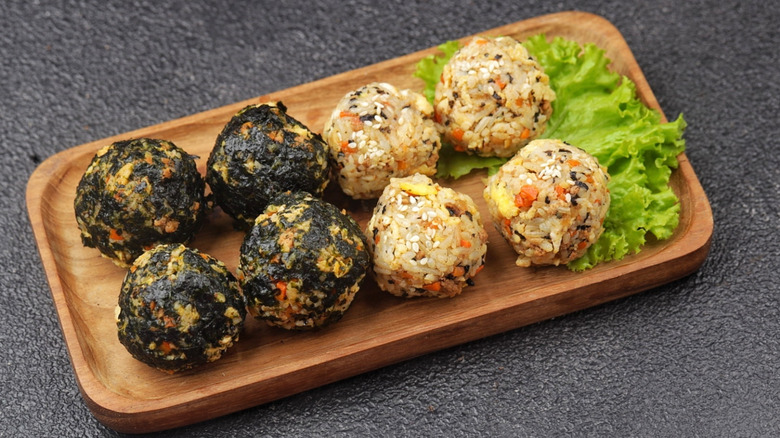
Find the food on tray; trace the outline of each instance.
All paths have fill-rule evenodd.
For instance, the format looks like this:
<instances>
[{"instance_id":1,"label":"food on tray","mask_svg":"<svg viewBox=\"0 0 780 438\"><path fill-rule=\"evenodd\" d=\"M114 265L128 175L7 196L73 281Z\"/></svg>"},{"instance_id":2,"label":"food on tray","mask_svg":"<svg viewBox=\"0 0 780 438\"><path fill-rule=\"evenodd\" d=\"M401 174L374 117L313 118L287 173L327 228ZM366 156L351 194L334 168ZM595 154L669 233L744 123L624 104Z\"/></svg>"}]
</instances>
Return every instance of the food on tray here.
<instances>
[{"instance_id":1,"label":"food on tray","mask_svg":"<svg viewBox=\"0 0 780 438\"><path fill-rule=\"evenodd\" d=\"M329 181L328 149L321 137L287 114L285 105L280 102L247 106L236 114L226 125L217 138L216 143L208 159L206 179L215 196L215 201L225 212L236 220L239 227L249 228L274 195L289 190L303 190L320 197Z\"/></svg>"},{"instance_id":2,"label":"food on tray","mask_svg":"<svg viewBox=\"0 0 780 438\"><path fill-rule=\"evenodd\" d=\"M607 184L609 177L597 160L585 151L559 140L541 139L530 142L488 179L484 194L491 217L496 227L518 254L516 264L520 266L565 264L583 255L600 236L603 230L602 225L610 205L610 198Z\"/></svg>"},{"instance_id":3,"label":"food on tray","mask_svg":"<svg viewBox=\"0 0 780 438\"><path fill-rule=\"evenodd\" d=\"M436 119L443 131L443 138L457 150L484 156L511 157L523 146L543 133L552 112L552 102L557 96L550 86L548 77L522 44L510 37L487 38L475 37L452 56L444 67L435 89L435 106Z\"/></svg>"},{"instance_id":4,"label":"food on tray","mask_svg":"<svg viewBox=\"0 0 780 438\"><path fill-rule=\"evenodd\" d=\"M247 298L250 313L274 326L290 329L309 329L326 326L339 320L350 306L367 272L370 260L362 232L355 220L331 204L304 192L287 192L274 198L249 231L240 249L238 276Z\"/></svg>"},{"instance_id":5,"label":"food on tray","mask_svg":"<svg viewBox=\"0 0 780 438\"><path fill-rule=\"evenodd\" d=\"M380 197L365 231L373 261L374 276L380 288L396 296L409 297L423 296L430 297L452 297L459 294L465 286L473 284L473 277L483 268L487 247L487 233L483 227L477 207L469 196L441 186L424 175L418 174L403 178L393 178Z\"/></svg>"},{"instance_id":6,"label":"food on tray","mask_svg":"<svg viewBox=\"0 0 780 438\"><path fill-rule=\"evenodd\" d=\"M639 252L649 235L662 240L671 237L678 225L680 208L677 197L669 183L672 172L678 165L677 156L685 150L684 130L687 124L681 114L674 122L666 122L658 111L646 106L637 95L635 85L630 79L610 70L610 61L603 50L590 43L584 45L559 37L548 40L543 33L527 38L523 44L543 68L557 97L553 104L554 111L542 138L557 138L576 145L593 155L608 170L611 204L601 237L585 254L567 265L570 269L579 271L590 268L601 262L621 259L628 254ZM439 178L457 178L477 169L488 168L491 173L504 162L494 157L489 158L455 152L444 140L436 173ZM460 45L456 40L439 46L444 55L429 56L419 62L415 74L426 82L424 94L432 97L441 75L441 70Z\"/></svg>"},{"instance_id":7,"label":"food on tray","mask_svg":"<svg viewBox=\"0 0 780 438\"><path fill-rule=\"evenodd\" d=\"M204 215L204 182L198 171L193 157L169 141L146 138L140 138L116 142L99 150L92 160L77 186L74 208L83 244L89 247L94 247L120 267L127 267L144 251L160 243L187 242L197 230Z\"/></svg>"},{"instance_id":8,"label":"food on tray","mask_svg":"<svg viewBox=\"0 0 780 438\"><path fill-rule=\"evenodd\" d=\"M155 368L171 373L188 369L219 359L225 351L237 341L246 315L245 301L237 281L224 264L208 255L180 244L168 244L155 247L138 257L124 278L117 306L117 324L119 340L135 358Z\"/></svg>"},{"instance_id":9,"label":"food on tray","mask_svg":"<svg viewBox=\"0 0 780 438\"><path fill-rule=\"evenodd\" d=\"M402 177L418 173L431 176L435 173L439 150L441 146L440 137L432 117L434 108L421 94L408 90L399 90L387 83L371 83L345 95L340 101L325 126L323 136L328 143L338 182L345 193L355 199L366 199L377 198L392 177Z\"/></svg>"}]
</instances>

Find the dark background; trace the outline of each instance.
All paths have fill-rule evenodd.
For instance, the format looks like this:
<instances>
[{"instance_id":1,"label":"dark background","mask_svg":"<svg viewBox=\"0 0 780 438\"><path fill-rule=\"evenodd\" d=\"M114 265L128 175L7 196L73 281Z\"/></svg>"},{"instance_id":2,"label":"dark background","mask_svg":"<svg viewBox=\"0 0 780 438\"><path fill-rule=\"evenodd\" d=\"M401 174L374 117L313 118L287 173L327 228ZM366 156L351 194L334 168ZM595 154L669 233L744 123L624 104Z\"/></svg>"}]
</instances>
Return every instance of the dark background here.
<instances>
[{"instance_id":1,"label":"dark background","mask_svg":"<svg viewBox=\"0 0 780 438\"><path fill-rule=\"evenodd\" d=\"M687 121L687 154L711 202L715 225L710 255L699 271L682 280L621 300L411 360L218 419L168 432L164 436L465 436L590 435L635 436L780 436L780 335L777 234L780 230L777 140L778 136L780 9L772 1L678 1L365 1L309 2L190 1L156 2L94 0L70 2L42 1L4 1L0 15L0 358L0 436L118 436L94 420L79 394L27 216L24 197L28 176L43 159L73 146L297 85L541 14L576 9L603 15L624 34L668 118L683 113Z\"/></svg>"}]
</instances>

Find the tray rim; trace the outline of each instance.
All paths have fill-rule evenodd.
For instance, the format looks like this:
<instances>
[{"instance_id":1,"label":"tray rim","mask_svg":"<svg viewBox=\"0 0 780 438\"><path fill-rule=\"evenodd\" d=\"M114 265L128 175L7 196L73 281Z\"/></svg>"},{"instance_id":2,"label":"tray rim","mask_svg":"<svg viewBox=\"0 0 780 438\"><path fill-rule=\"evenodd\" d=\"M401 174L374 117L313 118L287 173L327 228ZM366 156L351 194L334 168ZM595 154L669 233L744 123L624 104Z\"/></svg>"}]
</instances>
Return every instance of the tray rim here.
<instances>
[{"instance_id":1,"label":"tray rim","mask_svg":"<svg viewBox=\"0 0 780 438\"><path fill-rule=\"evenodd\" d=\"M64 289L59 265L48 242L48 229L44 227L43 189L60 175L56 172L69 162L65 157L78 151L95 150L100 146L130 136L141 136L148 132L153 132L163 125L183 126L192 120L208 118L232 108L236 110L258 99L271 99L274 95L297 90L315 89L318 83L347 75L376 69L402 58L417 58L435 52L436 47L426 49L268 94L86 143L62 151L44 160L29 177L26 195L28 213L69 355L80 391L88 407L99 421L117 431L144 432L177 427L212 418L279 398L275 396L259 403L253 401L226 408L218 408L208 415L193 421L178 421L172 418L160 428L145 422L144 417L171 416L199 404L214 406L230 398L235 389L224 388L211 394L208 400L181 401L173 404L161 403L157 400L141 400L128 410L125 401L131 399L116 393L105 387L89 366L87 355L80 342ZM688 228L696 230L695 234L684 230L684 239L666 248L664 262L636 269L630 263L607 270L613 279L627 279L628 286L598 297L580 308L585 308L653 288L690 274L699 268L708 255L714 223L709 203L685 153L678 155L679 167L675 171L681 174L689 191L697 196L691 199L694 213ZM371 350L360 350L338 357L339 362L350 361L371 364L361 371L343 375L333 374L331 379L296 389L296 393L437 350L487 336L481 335L449 344L442 340L449 331L467 329L468 324L484 324L492 313L488 313L478 318L452 323L437 330L394 339L386 339L384 343ZM475 34L496 34L519 25L545 27L557 21L584 20L599 21L608 31L604 38L619 38L629 54L622 59L631 67L631 75L645 99L645 103L663 113L633 55L619 31L605 18L586 12L566 11L529 18ZM535 304L575 298L588 301L593 293L587 293L588 284L576 286L565 291L537 298ZM415 353L401 358L392 355L388 360L371 360L369 356L391 348L399 342L416 344ZM637 272L658 268L668 269L673 275L655 283L633 284L630 277ZM538 319L531 318L511 327L500 327L494 334L557 316L546 314ZM255 390L269 382L239 382L244 392ZM514 307L494 310L500 312L512 311ZM690 244L682 249L682 242ZM681 259L687 259L685 264L679 263Z\"/></svg>"}]
</instances>

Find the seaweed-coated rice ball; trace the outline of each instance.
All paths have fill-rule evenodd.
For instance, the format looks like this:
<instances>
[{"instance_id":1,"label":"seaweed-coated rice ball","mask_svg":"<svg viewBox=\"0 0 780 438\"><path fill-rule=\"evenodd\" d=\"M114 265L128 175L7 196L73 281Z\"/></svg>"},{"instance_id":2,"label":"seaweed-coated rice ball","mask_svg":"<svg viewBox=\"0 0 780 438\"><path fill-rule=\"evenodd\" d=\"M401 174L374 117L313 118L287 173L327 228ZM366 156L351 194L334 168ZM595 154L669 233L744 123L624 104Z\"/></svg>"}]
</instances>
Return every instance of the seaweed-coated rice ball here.
<instances>
[{"instance_id":1,"label":"seaweed-coated rice ball","mask_svg":"<svg viewBox=\"0 0 780 438\"><path fill-rule=\"evenodd\" d=\"M463 288L473 284L473 277L483 268L487 249L487 235L475 204L469 196L439 185L426 176L418 174L403 178L393 178L380 197L365 231L372 257L374 274L380 289L401 297L452 297L460 294Z\"/></svg>"},{"instance_id":2,"label":"seaweed-coated rice ball","mask_svg":"<svg viewBox=\"0 0 780 438\"><path fill-rule=\"evenodd\" d=\"M215 201L225 212L236 220L239 227L249 228L275 194L290 190L300 190L321 196L329 181L328 148L320 135L312 132L305 126L287 114L287 108L280 102L247 106L236 114L226 125L218 137L208 160L206 179L215 196Z\"/></svg>"},{"instance_id":3,"label":"seaweed-coated rice ball","mask_svg":"<svg viewBox=\"0 0 780 438\"><path fill-rule=\"evenodd\" d=\"M246 235L240 250L238 274L241 285L247 297L249 310L251 314L273 326L289 329L306 330L325 326L339 320L350 306L366 274L370 261L363 234L355 220L331 204L304 192L287 192L273 199Z\"/></svg>"},{"instance_id":4,"label":"seaweed-coated rice ball","mask_svg":"<svg viewBox=\"0 0 780 438\"><path fill-rule=\"evenodd\" d=\"M224 264L208 255L180 244L158 245L136 259L123 281L117 307L117 324L119 340L135 358L159 370L171 373L188 369L219 359L239 338L246 314L245 302L237 281Z\"/></svg>"},{"instance_id":5,"label":"seaweed-coated rice ball","mask_svg":"<svg viewBox=\"0 0 780 438\"><path fill-rule=\"evenodd\" d=\"M422 94L407 90L399 90L390 84L374 82L346 94L339 102L325 126L323 136L329 146L331 158L337 174L337 180L345 194L355 199L377 199L392 177L401 177L419 173L431 176L435 173L441 145L440 136L432 117L433 107Z\"/></svg>"},{"instance_id":6,"label":"seaweed-coated rice ball","mask_svg":"<svg viewBox=\"0 0 780 438\"><path fill-rule=\"evenodd\" d=\"M510 37L487 38L475 37L452 56L443 69L440 82L436 86L434 103L437 121L443 132L443 140L453 145L454 149L483 156L511 157L523 146L543 133L552 112L552 101L557 97L550 87L548 77L522 44Z\"/></svg>"},{"instance_id":7,"label":"seaweed-coated rice ball","mask_svg":"<svg viewBox=\"0 0 780 438\"><path fill-rule=\"evenodd\" d=\"M205 184L197 169L194 158L168 140L137 138L113 143L100 149L93 158L77 186L74 208L83 244L88 247L94 247L120 267L127 267L146 250L160 243L187 243L201 225L205 213L204 196Z\"/></svg>"},{"instance_id":8,"label":"seaweed-coated rice ball","mask_svg":"<svg viewBox=\"0 0 780 438\"><path fill-rule=\"evenodd\" d=\"M582 256L600 236L603 230L603 225L610 203L608 185L609 175L593 156L581 149L559 140L542 139L531 142L489 178L483 194L496 227L518 254L516 264L520 266L565 264Z\"/></svg>"}]
</instances>

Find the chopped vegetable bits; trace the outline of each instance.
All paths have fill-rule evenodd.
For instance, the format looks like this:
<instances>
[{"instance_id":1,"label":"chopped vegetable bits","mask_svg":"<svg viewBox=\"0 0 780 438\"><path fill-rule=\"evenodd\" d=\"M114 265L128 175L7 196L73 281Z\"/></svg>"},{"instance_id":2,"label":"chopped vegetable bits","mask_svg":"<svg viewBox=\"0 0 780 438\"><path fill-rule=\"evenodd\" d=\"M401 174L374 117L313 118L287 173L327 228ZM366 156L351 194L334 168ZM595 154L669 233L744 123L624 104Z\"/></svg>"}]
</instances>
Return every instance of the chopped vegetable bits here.
<instances>
[{"instance_id":1,"label":"chopped vegetable bits","mask_svg":"<svg viewBox=\"0 0 780 438\"><path fill-rule=\"evenodd\" d=\"M453 55L444 67L435 88L435 118L442 132L444 140L452 145L455 150L483 156L510 157L531 140L543 133L553 109L551 104L556 98L555 92L550 88L548 77L522 44L510 37L487 38L475 37Z\"/></svg>"},{"instance_id":2,"label":"chopped vegetable bits","mask_svg":"<svg viewBox=\"0 0 780 438\"><path fill-rule=\"evenodd\" d=\"M607 187L608 176L597 160L581 149L557 140L533 140L488 179L484 194L490 214L497 229L518 254L516 264L520 266L565 264L583 255L589 246L599 238L603 229L602 225L610 205L609 191Z\"/></svg>"},{"instance_id":3,"label":"chopped vegetable bits","mask_svg":"<svg viewBox=\"0 0 780 438\"><path fill-rule=\"evenodd\" d=\"M216 143L208 159L206 179L215 196L215 201L225 212L236 220L239 227L249 228L273 196L287 190L303 190L320 197L329 182L328 148L319 134L315 134L297 120L287 114L285 105L279 102L247 106L236 114L226 125L217 138Z\"/></svg>"},{"instance_id":4,"label":"chopped vegetable bits","mask_svg":"<svg viewBox=\"0 0 780 438\"><path fill-rule=\"evenodd\" d=\"M318 328L338 321L348 309L365 277L370 261L363 235L357 223L348 215L329 203L304 192L288 192L279 195L272 200L247 234L240 249L238 276L248 300L249 312L273 326L299 330Z\"/></svg>"},{"instance_id":5,"label":"chopped vegetable bits","mask_svg":"<svg viewBox=\"0 0 780 438\"><path fill-rule=\"evenodd\" d=\"M366 199L377 198L392 177L401 177L419 173L431 176L435 173L441 145L440 136L433 120L433 108L423 95L409 90L399 90L387 83L370 83L346 94L339 102L325 125L323 136L329 145L331 157L339 185L346 194L355 199Z\"/></svg>"},{"instance_id":6,"label":"chopped vegetable bits","mask_svg":"<svg viewBox=\"0 0 780 438\"><path fill-rule=\"evenodd\" d=\"M461 293L466 286L473 284L473 279L484 266L487 247L487 233L483 227L478 209L469 196L439 185L426 176L417 174L403 178L393 178L380 197L365 231L372 256L374 276L380 288L394 295L404 297L452 297Z\"/></svg>"},{"instance_id":7,"label":"chopped vegetable bits","mask_svg":"<svg viewBox=\"0 0 780 438\"><path fill-rule=\"evenodd\" d=\"M168 140L139 138L116 142L99 150L92 160L77 186L74 207L83 245L100 249L101 254L122 267L128 267L143 251L161 243L186 243L200 226L206 207L204 200L204 182L197 169L194 158Z\"/></svg>"},{"instance_id":8,"label":"chopped vegetable bits","mask_svg":"<svg viewBox=\"0 0 780 438\"><path fill-rule=\"evenodd\" d=\"M117 324L119 340L135 358L153 367L169 373L185 370L219 359L227 349L237 341L246 315L246 305L237 281L224 264L208 255L180 244L169 244L155 247L138 257L126 275L120 292L117 309Z\"/></svg>"}]
</instances>

